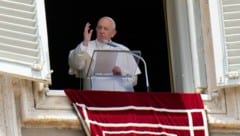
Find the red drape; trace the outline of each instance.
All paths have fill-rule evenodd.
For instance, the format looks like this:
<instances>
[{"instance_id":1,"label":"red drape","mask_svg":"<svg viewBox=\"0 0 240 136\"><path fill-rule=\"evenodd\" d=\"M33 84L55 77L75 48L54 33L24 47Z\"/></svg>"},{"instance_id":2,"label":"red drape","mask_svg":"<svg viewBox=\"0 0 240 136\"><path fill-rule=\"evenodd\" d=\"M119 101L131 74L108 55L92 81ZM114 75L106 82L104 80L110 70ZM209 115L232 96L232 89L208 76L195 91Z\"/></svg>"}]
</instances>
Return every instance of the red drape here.
<instances>
[{"instance_id":1,"label":"red drape","mask_svg":"<svg viewBox=\"0 0 240 136\"><path fill-rule=\"evenodd\" d=\"M194 93L177 93L143 92L121 92L99 91L92 91L84 90L84 91L69 89L65 89L66 94L72 102L76 104L81 115L84 119L90 130L92 136L157 136L161 135L172 136L204 136L208 135L206 116L202 100L200 94Z\"/></svg>"}]
</instances>

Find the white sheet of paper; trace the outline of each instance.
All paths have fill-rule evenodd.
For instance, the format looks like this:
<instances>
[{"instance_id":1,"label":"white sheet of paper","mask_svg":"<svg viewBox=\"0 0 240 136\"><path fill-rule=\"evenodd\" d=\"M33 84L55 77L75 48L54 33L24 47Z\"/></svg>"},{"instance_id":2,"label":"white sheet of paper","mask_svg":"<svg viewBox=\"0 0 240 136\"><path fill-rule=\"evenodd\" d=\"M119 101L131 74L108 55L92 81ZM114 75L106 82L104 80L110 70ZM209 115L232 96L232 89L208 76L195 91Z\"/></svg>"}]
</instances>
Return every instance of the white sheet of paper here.
<instances>
[{"instance_id":1,"label":"white sheet of paper","mask_svg":"<svg viewBox=\"0 0 240 136\"><path fill-rule=\"evenodd\" d=\"M109 50L105 51L101 50L102 51L97 51L95 52L92 60L91 67L90 66L91 71L90 75L112 75L112 70L114 66L118 66L120 67L123 74L126 75L131 75L131 76L135 75L137 70L138 70L138 65L135 60L133 56L128 52L124 51L122 52L118 50L117 51L113 50Z\"/></svg>"}]
</instances>

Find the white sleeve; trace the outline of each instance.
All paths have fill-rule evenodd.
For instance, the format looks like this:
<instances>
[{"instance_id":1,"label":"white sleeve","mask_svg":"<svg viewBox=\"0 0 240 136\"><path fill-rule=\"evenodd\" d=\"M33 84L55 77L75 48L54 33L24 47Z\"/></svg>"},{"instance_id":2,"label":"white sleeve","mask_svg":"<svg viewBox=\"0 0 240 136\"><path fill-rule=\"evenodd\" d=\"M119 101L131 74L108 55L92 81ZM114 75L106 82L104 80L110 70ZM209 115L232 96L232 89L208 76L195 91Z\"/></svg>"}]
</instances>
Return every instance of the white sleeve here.
<instances>
[{"instance_id":1,"label":"white sleeve","mask_svg":"<svg viewBox=\"0 0 240 136\"><path fill-rule=\"evenodd\" d=\"M86 60L88 56L87 55L86 51L87 47L82 45L82 43L80 43L77 47L69 52L68 60L69 66L69 73L70 75L74 75L79 76L79 71L80 71L84 69L86 65Z\"/></svg>"}]
</instances>

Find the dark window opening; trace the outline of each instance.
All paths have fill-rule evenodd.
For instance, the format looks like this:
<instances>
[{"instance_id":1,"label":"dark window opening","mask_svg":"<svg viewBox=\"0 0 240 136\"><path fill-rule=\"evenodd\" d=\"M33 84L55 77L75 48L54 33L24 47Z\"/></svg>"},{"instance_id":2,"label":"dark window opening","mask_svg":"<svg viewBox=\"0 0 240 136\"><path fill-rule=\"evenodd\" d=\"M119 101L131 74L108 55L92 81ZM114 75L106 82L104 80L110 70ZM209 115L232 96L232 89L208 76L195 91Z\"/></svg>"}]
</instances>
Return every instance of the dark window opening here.
<instances>
[{"instance_id":1,"label":"dark window opening","mask_svg":"<svg viewBox=\"0 0 240 136\"><path fill-rule=\"evenodd\" d=\"M144 58L147 64L149 81L150 83L151 91L171 92L170 81L168 53L166 38L163 4L162 3L158 4L153 3L148 5L140 6L131 6L131 5L120 8L102 4L104 6L113 8L104 8L99 5L99 8L91 9L94 7L84 7L81 0L81 4L77 1L53 1L49 0L45 2L46 8L48 35L51 69L53 70L52 79L52 84L49 89L80 88L80 79L68 74L68 54L70 50L76 47L78 43L82 41L83 37L83 30L84 26L87 21L91 23L93 28L95 28L98 19L102 16L110 16L115 19L117 26L117 34L113 40L127 46L132 50L140 50L143 58ZM138 84L135 88L136 91L146 91L146 85L143 64L139 63L142 72L138 80ZM93 39L96 37L93 34Z\"/></svg>"}]
</instances>

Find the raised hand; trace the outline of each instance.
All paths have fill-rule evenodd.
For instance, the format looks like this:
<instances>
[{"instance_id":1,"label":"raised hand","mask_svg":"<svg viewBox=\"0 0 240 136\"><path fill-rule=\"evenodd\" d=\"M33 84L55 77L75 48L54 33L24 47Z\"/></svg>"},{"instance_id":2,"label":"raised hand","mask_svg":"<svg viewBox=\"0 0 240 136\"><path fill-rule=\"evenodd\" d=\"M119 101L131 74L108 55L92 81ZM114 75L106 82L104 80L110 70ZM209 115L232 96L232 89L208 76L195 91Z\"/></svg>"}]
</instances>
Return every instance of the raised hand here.
<instances>
[{"instance_id":1,"label":"raised hand","mask_svg":"<svg viewBox=\"0 0 240 136\"><path fill-rule=\"evenodd\" d=\"M92 36L93 31L94 30L90 29L90 25L91 25L88 21L85 26L83 36L84 36L83 45L87 46L89 41L90 41Z\"/></svg>"}]
</instances>

